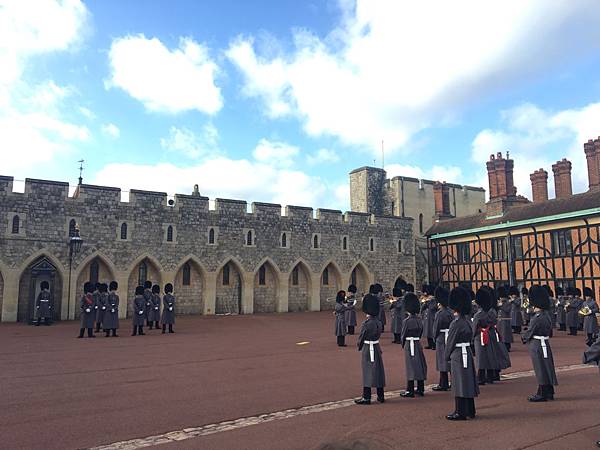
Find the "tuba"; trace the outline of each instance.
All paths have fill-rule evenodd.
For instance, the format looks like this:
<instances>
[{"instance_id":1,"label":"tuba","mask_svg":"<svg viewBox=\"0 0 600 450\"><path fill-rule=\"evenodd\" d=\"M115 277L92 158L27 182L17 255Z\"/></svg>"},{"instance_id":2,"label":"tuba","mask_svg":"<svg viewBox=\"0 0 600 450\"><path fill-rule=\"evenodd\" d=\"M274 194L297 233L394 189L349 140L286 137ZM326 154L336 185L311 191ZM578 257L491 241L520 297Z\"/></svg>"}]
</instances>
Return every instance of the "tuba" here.
<instances>
[{"instance_id":1,"label":"tuba","mask_svg":"<svg viewBox=\"0 0 600 450\"><path fill-rule=\"evenodd\" d=\"M587 306L585 306L579 310L578 313L579 314L583 316L587 316L591 314L593 314L592 313L591 309Z\"/></svg>"}]
</instances>

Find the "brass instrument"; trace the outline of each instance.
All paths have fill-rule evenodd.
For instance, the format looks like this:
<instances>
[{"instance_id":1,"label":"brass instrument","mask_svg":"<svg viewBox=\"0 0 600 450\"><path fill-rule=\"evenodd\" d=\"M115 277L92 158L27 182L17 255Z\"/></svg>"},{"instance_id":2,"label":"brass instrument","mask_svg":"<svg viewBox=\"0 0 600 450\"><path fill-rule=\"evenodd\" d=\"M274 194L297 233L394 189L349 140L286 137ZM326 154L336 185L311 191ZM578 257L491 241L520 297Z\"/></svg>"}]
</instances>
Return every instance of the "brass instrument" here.
<instances>
[{"instance_id":1,"label":"brass instrument","mask_svg":"<svg viewBox=\"0 0 600 450\"><path fill-rule=\"evenodd\" d=\"M528 309L530 305L528 296L522 300L522 308L527 309Z\"/></svg>"},{"instance_id":2,"label":"brass instrument","mask_svg":"<svg viewBox=\"0 0 600 450\"><path fill-rule=\"evenodd\" d=\"M591 309L587 306L585 306L579 310L578 313L579 314L583 316L587 316L591 314L593 314L592 313Z\"/></svg>"}]
</instances>

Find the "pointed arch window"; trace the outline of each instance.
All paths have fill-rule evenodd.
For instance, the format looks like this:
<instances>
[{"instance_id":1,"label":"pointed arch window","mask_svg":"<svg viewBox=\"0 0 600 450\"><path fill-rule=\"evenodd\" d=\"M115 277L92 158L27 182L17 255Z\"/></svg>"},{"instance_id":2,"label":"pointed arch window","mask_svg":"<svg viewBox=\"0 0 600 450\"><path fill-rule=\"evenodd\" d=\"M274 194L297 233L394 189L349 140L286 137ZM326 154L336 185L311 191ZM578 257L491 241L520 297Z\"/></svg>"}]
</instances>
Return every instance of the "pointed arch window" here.
<instances>
[{"instance_id":1,"label":"pointed arch window","mask_svg":"<svg viewBox=\"0 0 600 450\"><path fill-rule=\"evenodd\" d=\"M319 236L315 234L313 237L313 247L314 249L318 249L320 247L319 244Z\"/></svg>"},{"instance_id":2,"label":"pointed arch window","mask_svg":"<svg viewBox=\"0 0 600 450\"><path fill-rule=\"evenodd\" d=\"M398 248L398 253L401 253L402 251L402 241L400 240L398 240L398 245L397 250Z\"/></svg>"},{"instance_id":3,"label":"pointed arch window","mask_svg":"<svg viewBox=\"0 0 600 450\"><path fill-rule=\"evenodd\" d=\"M419 215L419 230L420 234L423 234L423 215L421 212Z\"/></svg>"},{"instance_id":4,"label":"pointed arch window","mask_svg":"<svg viewBox=\"0 0 600 450\"><path fill-rule=\"evenodd\" d=\"M182 284L185 286L189 286L191 283L191 267L189 263L186 263L183 267L182 280Z\"/></svg>"},{"instance_id":5,"label":"pointed arch window","mask_svg":"<svg viewBox=\"0 0 600 450\"><path fill-rule=\"evenodd\" d=\"M99 264L97 260L93 260L90 265L89 276L89 281L94 284L98 283L99 279Z\"/></svg>"},{"instance_id":6,"label":"pointed arch window","mask_svg":"<svg viewBox=\"0 0 600 450\"><path fill-rule=\"evenodd\" d=\"M173 242L173 228L170 224L167 228L167 236L166 238L167 242Z\"/></svg>"},{"instance_id":7,"label":"pointed arch window","mask_svg":"<svg viewBox=\"0 0 600 450\"><path fill-rule=\"evenodd\" d=\"M266 285L266 269L264 263L259 269L259 285L263 286Z\"/></svg>"},{"instance_id":8,"label":"pointed arch window","mask_svg":"<svg viewBox=\"0 0 600 450\"><path fill-rule=\"evenodd\" d=\"M351 284L355 285L356 287L357 283L357 278L356 269L355 267L352 271L351 276Z\"/></svg>"},{"instance_id":9,"label":"pointed arch window","mask_svg":"<svg viewBox=\"0 0 600 450\"><path fill-rule=\"evenodd\" d=\"M374 240L375 239L371 238L369 240L369 251L373 252L374 250Z\"/></svg>"},{"instance_id":10,"label":"pointed arch window","mask_svg":"<svg viewBox=\"0 0 600 450\"><path fill-rule=\"evenodd\" d=\"M322 284L326 286L330 285L329 284L329 271L327 267L326 267L323 272L322 279Z\"/></svg>"},{"instance_id":11,"label":"pointed arch window","mask_svg":"<svg viewBox=\"0 0 600 450\"><path fill-rule=\"evenodd\" d=\"M287 234L285 233L283 233L281 237L281 247L286 248L287 248Z\"/></svg>"},{"instance_id":12,"label":"pointed arch window","mask_svg":"<svg viewBox=\"0 0 600 450\"><path fill-rule=\"evenodd\" d=\"M230 270L229 263L227 263L223 268L223 275L222 284L225 285L229 285L230 281Z\"/></svg>"},{"instance_id":13,"label":"pointed arch window","mask_svg":"<svg viewBox=\"0 0 600 450\"><path fill-rule=\"evenodd\" d=\"M345 235L342 240L342 250L348 250L348 239Z\"/></svg>"},{"instance_id":14,"label":"pointed arch window","mask_svg":"<svg viewBox=\"0 0 600 450\"><path fill-rule=\"evenodd\" d=\"M139 266L138 273L138 285L142 287L147 280L148 278L148 269L147 264L144 260Z\"/></svg>"},{"instance_id":15,"label":"pointed arch window","mask_svg":"<svg viewBox=\"0 0 600 450\"><path fill-rule=\"evenodd\" d=\"M128 229L127 222L126 224L125 222L121 224L120 234L121 238L121 240L127 240L128 236Z\"/></svg>"},{"instance_id":16,"label":"pointed arch window","mask_svg":"<svg viewBox=\"0 0 600 450\"><path fill-rule=\"evenodd\" d=\"M292 274L292 285L297 286L299 283L298 266L297 266L293 269Z\"/></svg>"},{"instance_id":17,"label":"pointed arch window","mask_svg":"<svg viewBox=\"0 0 600 450\"><path fill-rule=\"evenodd\" d=\"M71 219L69 223L69 237L74 237L76 233L76 227L77 225L75 219Z\"/></svg>"},{"instance_id":18,"label":"pointed arch window","mask_svg":"<svg viewBox=\"0 0 600 450\"><path fill-rule=\"evenodd\" d=\"M248 230L246 236L246 245L248 246L252 246L253 244L253 235L252 230Z\"/></svg>"},{"instance_id":19,"label":"pointed arch window","mask_svg":"<svg viewBox=\"0 0 600 450\"><path fill-rule=\"evenodd\" d=\"M212 245L215 244L215 232L214 228L210 228L209 231L208 239L208 243Z\"/></svg>"},{"instance_id":20,"label":"pointed arch window","mask_svg":"<svg viewBox=\"0 0 600 450\"><path fill-rule=\"evenodd\" d=\"M20 230L20 219L19 215L14 215L13 219L12 220L12 234L19 234Z\"/></svg>"}]
</instances>

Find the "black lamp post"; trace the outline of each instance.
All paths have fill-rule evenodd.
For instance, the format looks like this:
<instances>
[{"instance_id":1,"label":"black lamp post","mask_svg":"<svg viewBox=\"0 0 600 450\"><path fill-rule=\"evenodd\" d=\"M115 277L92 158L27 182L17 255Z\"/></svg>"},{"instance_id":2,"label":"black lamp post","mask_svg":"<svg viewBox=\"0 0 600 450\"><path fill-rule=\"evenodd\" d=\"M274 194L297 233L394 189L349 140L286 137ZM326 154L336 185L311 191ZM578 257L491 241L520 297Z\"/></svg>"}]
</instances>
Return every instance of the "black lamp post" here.
<instances>
[{"instance_id":1,"label":"black lamp post","mask_svg":"<svg viewBox=\"0 0 600 450\"><path fill-rule=\"evenodd\" d=\"M72 265L73 257L80 251L83 241L79 234L79 227L76 225L73 235L69 238L69 268L68 291L67 321L70 317L70 309L71 287L71 283Z\"/></svg>"}]
</instances>

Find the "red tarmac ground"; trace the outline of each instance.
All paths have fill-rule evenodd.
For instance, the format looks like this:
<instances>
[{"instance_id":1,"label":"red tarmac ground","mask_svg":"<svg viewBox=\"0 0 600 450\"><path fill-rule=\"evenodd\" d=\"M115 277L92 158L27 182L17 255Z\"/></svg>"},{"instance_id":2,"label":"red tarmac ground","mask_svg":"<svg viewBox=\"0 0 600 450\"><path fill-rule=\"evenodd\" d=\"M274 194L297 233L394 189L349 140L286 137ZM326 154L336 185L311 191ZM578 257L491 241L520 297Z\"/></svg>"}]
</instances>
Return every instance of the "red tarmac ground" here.
<instances>
[{"instance_id":1,"label":"red tarmac ground","mask_svg":"<svg viewBox=\"0 0 600 450\"><path fill-rule=\"evenodd\" d=\"M337 348L333 334L333 315L328 312L217 317L178 317L174 335L163 335L155 329L140 337L130 337L129 321L122 321L121 338L76 339L79 323L65 322L48 327L35 327L19 324L0 325L0 449L63 449L86 448L294 408L356 397L361 393L360 358L355 346L356 336L347 337L348 348ZM375 448L535 448L594 448L594 442L600 438L600 379L597 368L581 368L558 374L557 401L531 405L525 398L536 389L535 377L525 376L484 387L477 401L478 417L473 421L452 424L443 417L454 408L451 393L427 393L424 398L410 399L392 398L383 405L350 406L235 429L159 446L180 449L313 449L326 442L363 440ZM405 387L402 348L391 343L391 335L388 331L381 337L389 391ZM568 337L558 331L551 342L557 367L580 364L585 337ZM531 370L527 347L515 342L511 355L513 367L505 373ZM428 385L438 382L433 351L426 351L429 369ZM310 341L308 345L298 346L297 342Z\"/></svg>"}]
</instances>

